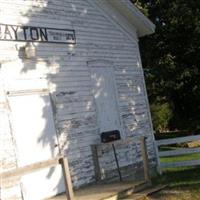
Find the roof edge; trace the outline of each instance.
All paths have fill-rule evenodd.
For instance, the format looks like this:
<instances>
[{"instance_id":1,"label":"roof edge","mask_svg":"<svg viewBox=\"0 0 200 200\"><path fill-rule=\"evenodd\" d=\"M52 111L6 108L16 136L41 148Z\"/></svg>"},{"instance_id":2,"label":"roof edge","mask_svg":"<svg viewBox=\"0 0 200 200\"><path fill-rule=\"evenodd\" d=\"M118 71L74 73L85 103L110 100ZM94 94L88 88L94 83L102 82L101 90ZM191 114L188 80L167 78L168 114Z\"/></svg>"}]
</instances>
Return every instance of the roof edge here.
<instances>
[{"instance_id":1,"label":"roof edge","mask_svg":"<svg viewBox=\"0 0 200 200\"><path fill-rule=\"evenodd\" d=\"M128 0L124 1L114 0L104 0L111 5L123 15L128 21L130 23L136 27L137 31L138 37L140 37L151 34L155 32L155 26L142 12L138 10L134 4L133 4Z\"/></svg>"}]
</instances>

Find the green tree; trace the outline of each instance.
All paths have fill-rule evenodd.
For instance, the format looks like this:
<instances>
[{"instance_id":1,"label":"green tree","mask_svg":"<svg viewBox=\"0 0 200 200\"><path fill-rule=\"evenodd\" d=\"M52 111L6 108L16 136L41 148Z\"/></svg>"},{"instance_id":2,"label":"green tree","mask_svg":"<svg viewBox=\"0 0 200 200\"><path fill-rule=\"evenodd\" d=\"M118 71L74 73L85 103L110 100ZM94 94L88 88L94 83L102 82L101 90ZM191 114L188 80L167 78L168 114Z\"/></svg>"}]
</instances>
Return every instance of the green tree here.
<instances>
[{"instance_id":1,"label":"green tree","mask_svg":"<svg viewBox=\"0 0 200 200\"><path fill-rule=\"evenodd\" d=\"M198 129L200 125L200 0L139 0L134 2L152 21L156 26L156 31L153 35L142 38L140 42L140 46L147 84L147 86L150 102L153 105L159 105L167 103L172 106L168 107L173 110L173 117L171 114L165 118L168 120L168 128L191 129Z\"/></svg>"}]
</instances>

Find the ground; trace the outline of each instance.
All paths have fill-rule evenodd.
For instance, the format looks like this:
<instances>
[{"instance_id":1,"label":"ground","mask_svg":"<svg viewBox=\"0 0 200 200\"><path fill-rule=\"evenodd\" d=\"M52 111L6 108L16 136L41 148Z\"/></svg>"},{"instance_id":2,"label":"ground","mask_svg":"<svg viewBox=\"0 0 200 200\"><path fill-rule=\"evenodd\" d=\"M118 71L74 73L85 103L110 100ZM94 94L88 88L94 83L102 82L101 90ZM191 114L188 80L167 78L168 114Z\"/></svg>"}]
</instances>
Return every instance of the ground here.
<instances>
[{"instance_id":1,"label":"ground","mask_svg":"<svg viewBox=\"0 0 200 200\"><path fill-rule=\"evenodd\" d=\"M153 195L148 199L153 200L199 200L200 198L200 185L197 185L193 187L184 187L172 188L166 189L160 192Z\"/></svg>"}]
</instances>

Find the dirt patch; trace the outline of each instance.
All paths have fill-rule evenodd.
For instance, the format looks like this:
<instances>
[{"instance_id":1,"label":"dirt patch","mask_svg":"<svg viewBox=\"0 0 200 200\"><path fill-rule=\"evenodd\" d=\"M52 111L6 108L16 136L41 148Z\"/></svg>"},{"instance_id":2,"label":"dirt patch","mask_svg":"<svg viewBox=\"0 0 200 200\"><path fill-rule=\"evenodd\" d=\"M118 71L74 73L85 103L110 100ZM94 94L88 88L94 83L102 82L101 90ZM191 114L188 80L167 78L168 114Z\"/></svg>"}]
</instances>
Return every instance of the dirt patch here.
<instances>
[{"instance_id":1,"label":"dirt patch","mask_svg":"<svg viewBox=\"0 0 200 200\"><path fill-rule=\"evenodd\" d=\"M149 196L149 200L199 200L200 198L200 189L189 189L183 188L181 189L166 189L161 191L157 193L155 193Z\"/></svg>"},{"instance_id":2,"label":"dirt patch","mask_svg":"<svg viewBox=\"0 0 200 200\"><path fill-rule=\"evenodd\" d=\"M198 141L188 142L187 145L190 149L191 148L200 147L200 140L196 140Z\"/></svg>"}]
</instances>

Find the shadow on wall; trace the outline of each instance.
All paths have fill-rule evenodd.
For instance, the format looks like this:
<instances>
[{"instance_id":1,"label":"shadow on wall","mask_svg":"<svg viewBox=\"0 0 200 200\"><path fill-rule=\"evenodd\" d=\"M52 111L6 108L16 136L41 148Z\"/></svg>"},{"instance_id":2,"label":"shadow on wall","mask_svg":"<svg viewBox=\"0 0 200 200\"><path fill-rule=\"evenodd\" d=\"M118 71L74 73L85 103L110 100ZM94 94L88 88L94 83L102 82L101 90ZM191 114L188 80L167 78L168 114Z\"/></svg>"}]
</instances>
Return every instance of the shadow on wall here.
<instances>
[{"instance_id":1,"label":"shadow on wall","mask_svg":"<svg viewBox=\"0 0 200 200\"><path fill-rule=\"evenodd\" d=\"M76 45L33 42L5 42L4 50L4 55L1 59L1 70L10 93L8 98L10 103L14 125L13 129L14 135L21 134L16 137L22 137L21 141L16 139L18 156L18 165L24 165L53 157L57 154L63 152L68 155L70 164L74 166L71 172L75 186L78 186L78 165L81 161L82 153L79 144L80 137L75 137L82 132L79 132L73 135L74 128L81 128L83 123L92 129L96 123L93 112L91 97L86 96L90 88L83 85L83 91L77 92L82 85L77 83L78 79L77 72L82 72L81 81L89 81L87 69L77 63L77 69L75 65ZM73 22L65 19L66 13L70 16L77 16L82 19L87 13L87 9L80 10L74 3L68 3L69 7L63 6L61 0L58 4L59 10L53 9L55 3L52 1L43 1L24 1L21 6L17 1L13 13L13 6L8 2L6 9L7 23L11 24L13 15L18 15L15 19L16 23L25 26L36 26L52 27L68 29L73 29ZM22 190L28 190L27 187L30 187L30 182L33 181L34 185L38 190L42 185L42 180L37 179L31 175L26 177L22 178ZM41 177L48 179L52 178L56 168L54 167L38 173ZM63 180L60 178L53 189L56 193L59 188L63 189ZM86 118L77 117L83 110L90 112ZM8 29L5 37L9 39L12 29ZM55 121L56 130L53 128L51 114ZM33 37L37 37L38 32L34 32ZM22 31L17 34L24 34ZM25 30L27 35L29 30ZM33 148L38 148L41 152ZM24 109L20 111L19 107ZM65 20L65 24L61 24Z\"/></svg>"}]
</instances>

